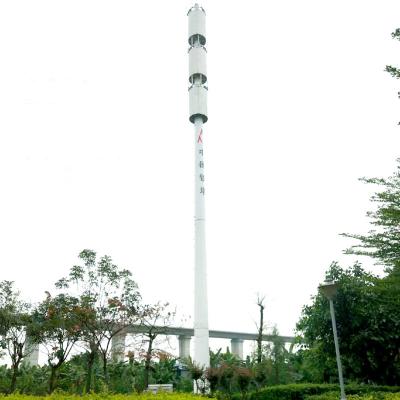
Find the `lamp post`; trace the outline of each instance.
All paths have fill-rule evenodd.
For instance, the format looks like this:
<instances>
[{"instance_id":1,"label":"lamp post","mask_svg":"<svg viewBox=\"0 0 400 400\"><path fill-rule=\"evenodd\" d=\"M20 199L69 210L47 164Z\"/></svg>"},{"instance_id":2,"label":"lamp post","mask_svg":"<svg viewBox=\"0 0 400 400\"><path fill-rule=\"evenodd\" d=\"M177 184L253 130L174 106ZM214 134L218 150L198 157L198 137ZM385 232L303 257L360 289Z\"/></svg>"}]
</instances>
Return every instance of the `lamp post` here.
<instances>
[{"instance_id":1,"label":"lamp post","mask_svg":"<svg viewBox=\"0 0 400 400\"><path fill-rule=\"evenodd\" d=\"M331 281L327 281L319 287L320 292L329 300L332 325L336 355L337 364L338 370L339 380L341 395L341 400L347 400L345 395L343 377L341 361L340 356L338 339L337 332L335 315L333 301L334 297L336 296L338 285L337 283Z\"/></svg>"}]
</instances>

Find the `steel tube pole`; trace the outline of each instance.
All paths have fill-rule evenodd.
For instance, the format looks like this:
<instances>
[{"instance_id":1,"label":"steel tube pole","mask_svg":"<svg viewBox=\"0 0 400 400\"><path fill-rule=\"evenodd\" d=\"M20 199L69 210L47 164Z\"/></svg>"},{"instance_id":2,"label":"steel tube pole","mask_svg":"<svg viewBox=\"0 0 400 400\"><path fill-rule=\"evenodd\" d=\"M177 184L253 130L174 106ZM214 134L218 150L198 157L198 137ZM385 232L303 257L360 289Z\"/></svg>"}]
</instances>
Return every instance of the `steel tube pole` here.
<instances>
[{"instance_id":1,"label":"steel tube pole","mask_svg":"<svg viewBox=\"0 0 400 400\"><path fill-rule=\"evenodd\" d=\"M333 299L329 299L331 317L334 340L336 356L338 371L340 388L341 396L341 400L346 400L343 377L341 361L340 355L338 338L336 324L335 313L334 308Z\"/></svg>"},{"instance_id":2,"label":"steel tube pole","mask_svg":"<svg viewBox=\"0 0 400 400\"><path fill-rule=\"evenodd\" d=\"M195 271L194 322L195 343L194 350L194 359L200 366L208 368L209 364L209 339L208 316L207 283L206 247L205 234L205 204L204 197L205 193L204 180L203 138L203 122L201 117L195 119L195 221Z\"/></svg>"}]
</instances>

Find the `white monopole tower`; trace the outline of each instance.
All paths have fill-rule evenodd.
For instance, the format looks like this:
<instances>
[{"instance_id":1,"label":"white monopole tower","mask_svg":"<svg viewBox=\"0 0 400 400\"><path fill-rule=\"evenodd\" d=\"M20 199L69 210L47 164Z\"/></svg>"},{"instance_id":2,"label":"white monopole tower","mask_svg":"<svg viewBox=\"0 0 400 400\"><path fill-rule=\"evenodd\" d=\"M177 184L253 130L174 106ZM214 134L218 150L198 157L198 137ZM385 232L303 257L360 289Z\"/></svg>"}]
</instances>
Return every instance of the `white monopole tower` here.
<instances>
[{"instance_id":1,"label":"white monopole tower","mask_svg":"<svg viewBox=\"0 0 400 400\"><path fill-rule=\"evenodd\" d=\"M199 366L209 367L209 340L208 317L207 280L205 233L205 198L204 175L204 157L203 146L204 140L203 125L207 120L207 87L206 58L205 11L196 3L188 12L189 28L189 80L190 84L189 91L189 119L194 125L195 155L195 263L194 317L195 349L194 360Z\"/></svg>"}]
</instances>

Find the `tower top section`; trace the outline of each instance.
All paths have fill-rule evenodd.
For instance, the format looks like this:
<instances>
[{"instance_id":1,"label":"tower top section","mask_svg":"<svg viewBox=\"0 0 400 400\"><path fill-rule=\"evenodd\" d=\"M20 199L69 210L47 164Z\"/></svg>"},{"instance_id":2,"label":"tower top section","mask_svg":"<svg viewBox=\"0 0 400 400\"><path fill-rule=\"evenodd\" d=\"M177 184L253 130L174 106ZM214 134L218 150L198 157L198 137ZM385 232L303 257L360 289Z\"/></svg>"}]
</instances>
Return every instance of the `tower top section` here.
<instances>
[{"instance_id":1,"label":"tower top section","mask_svg":"<svg viewBox=\"0 0 400 400\"><path fill-rule=\"evenodd\" d=\"M188 12L188 39L190 47L188 52L189 58L189 120L193 123L200 118L204 124L208 119L207 112L207 96L208 86L206 59L207 54L205 46L206 42L205 15L205 10L196 3Z\"/></svg>"},{"instance_id":2,"label":"tower top section","mask_svg":"<svg viewBox=\"0 0 400 400\"><path fill-rule=\"evenodd\" d=\"M193 46L197 38L200 45L203 46L206 44L205 16L205 10L196 3L188 12L189 34L188 41L189 41L189 45Z\"/></svg>"}]
</instances>

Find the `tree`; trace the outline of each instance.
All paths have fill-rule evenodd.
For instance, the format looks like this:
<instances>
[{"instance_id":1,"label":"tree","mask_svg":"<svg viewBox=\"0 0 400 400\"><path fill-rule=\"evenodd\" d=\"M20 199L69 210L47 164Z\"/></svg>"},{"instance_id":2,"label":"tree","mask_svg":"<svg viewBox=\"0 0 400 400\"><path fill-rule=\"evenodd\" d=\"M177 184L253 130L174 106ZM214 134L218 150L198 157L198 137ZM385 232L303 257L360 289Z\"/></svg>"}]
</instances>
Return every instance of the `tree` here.
<instances>
[{"instance_id":1,"label":"tree","mask_svg":"<svg viewBox=\"0 0 400 400\"><path fill-rule=\"evenodd\" d=\"M400 268L400 159L397 159L397 167L393 175L387 178L360 178L364 183L376 185L383 189L373 194L370 199L376 206L376 210L367 212L367 217L371 219L371 224L375 227L365 235L359 234L352 234L344 233L343 236L355 239L359 242L346 250L347 254L365 255L374 258L377 262L382 264L389 268L389 272L394 268ZM389 65L384 69L396 79L400 79L400 69ZM400 40L400 28L397 28L391 35L395 40Z\"/></svg>"},{"instance_id":2,"label":"tree","mask_svg":"<svg viewBox=\"0 0 400 400\"><path fill-rule=\"evenodd\" d=\"M338 282L339 287L335 302L335 309L340 347L345 378L351 380L369 383L396 385L400 383L400 365L399 361L400 337L399 331L400 317L399 301L397 292L395 304L390 300L395 288L388 283L387 278L380 279L367 272L357 263L346 270L342 269L337 263L333 263L327 272L326 278ZM297 325L297 330L304 337L303 357L313 360L320 372L320 379L326 382L337 380L337 374L335 360L335 352L328 301L319 293L313 297L313 304L303 307L302 316Z\"/></svg>"},{"instance_id":3,"label":"tree","mask_svg":"<svg viewBox=\"0 0 400 400\"><path fill-rule=\"evenodd\" d=\"M272 330L272 345L268 346L266 350L266 357L272 361L272 369L271 384L284 384L294 380L293 375L293 371L291 371L291 367L290 360L291 353L285 348L285 343L279 335L278 329L275 326Z\"/></svg>"},{"instance_id":4,"label":"tree","mask_svg":"<svg viewBox=\"0 0 400 400\"><path fill-rule=\"evenodd\" d=\"M34 327L32 333L36 340L42 343L47 351L47 362L50 368L50 372L48 390L51 394L55 388L59 370L66 360L75 344L80 338L82 321L86 316L84 312L80 307L78 298L64 294L60 294L52 299L49 292L46 299L36 308L34 315Z\"/></svg>"},{"instance_id":5,"label":"tree","mask_svg":"<svg viewBox=\"0 0 400 400\"><path fill-rule=\"evenodd\" d=\"M155 352L155 357L158 358L158 362L153 362L153 370L152 379L158 384L170 383L174 381L176 376L176 357L169 353L160 349L159 351Z\"/></svg>"},{"instance_id":6,"label":"tree","mask_svg":"<svg viewBox=\"0 0 400 400\"><path fill-rule=\"evenodd\" d=\"M343 235L355 239L359 242L348 249L345 253L369 256L386 267L387 276L376 281L373 292L378 299L376 309L371 317L371 324L379 318L377 325L386 332L383 336L387 342L385 350L389 370L399 369L393 365L394 359L399 360L399 340L398 335L400 320L399 306L400 270L400 159L398 158L396 171L387 178L361 178L364 183L376 185L381 189L371 196L371 201L376 205L376 209L367 213L374 228L364 235L350 234ZM398 38L400 37L400 29L393 34ZM377 338L382 338L382 332L377 331ZM392 375L397 377L398 373L394 371Z\"/></svg>"},{"instance_id":7,"label":"tree","mask_svg":"<svg viewBox=\"0 0 400 400\"><path fill-rule=\"evenodd\" d=\"M256 303L259 308L259 323L257 327L258 332L257 343L257 362L261 364L262 358L262 346L263 338L264 322L265 296L258 295Z\"/></svg>"},{"instance_id":8,"label":"tree","mask_svg":"<svg viewBox=\"0 0 400 400\"><path fill-rule=\"evenodd\" d=\"M367 212L367 217L371 219L371 223L374 228L364 235L358 234L341 234L347 237L355 239L359 242L346 250L346 254L352 254L369 256L387 267L389 271L394 268L400 268L400 159L398 159L396 170L393 175L387 178L363 178L360 180L368 184L374 184L384 189L375 193L371 196L371 200L376 206L376 210Z\"/></svg>"},{"instance_id":9,"label":"tree","mask_svg":"<svg viewBox=\"0 0 400 400\"><path fill-rule=\"evenodd\" d=\"M2 281L0 284L0 341L1 348L6 350L11 360L12 376L9 391L10 393L15 392L19 370L22 361L32 350L30 346L26 346L32 323L31 305L21 300L19 292L15 290L13 281Z\"/></svg>"},{"instance_id":10,"label":"tree","mask_svg":"<svg viewBox=\"0 0 400 400\"><path fill-rule=\"evenodd\" d=\"M298 381L296 372L294 372L292 346L289 351L286 349L284 340L279 335L278 328L274 327L269 335L269 342L263 342L261 350L261 362L259 362L259 350L258 346L248 359L245 364L253 369L254 379L256 387L261 387L271 385L284 384Z\"/></svg>"},{"instance_id":11,"label":"tree","mask_svg":"<svg viewBox=\"0 0 400 400\"><path fill-rule=\"evenodd\" d=\"M81 312L85 315L81 322L81 339L87 350L87 371L86 392L90 392L92 385L93 366L98 355L102 356L104 376L107 382L107 361L112 338L119 333L129 325L135 322L138 317L138 312L140 297L137 285L131 277L131 272L125 269L121 269L113 263L111 257L104 255L97 261L96 251L85 249L78 255L84 265L76 265L72 267L68 276L61 279L56 283L56 287L62 290L75 288Z\"/></svg>"},{"instance_id":12,"label":"tree","mask_svg":"<svg viewBox=\"0 0 400 400\"><path fill-rule=\"evenodd\" d=\"M377 262L382 264L391 269L396 268L400 268L400 159L397 159L397 167L393 175L387 178L360 178L364 183L377 185L383 189L373 194L370 199L377 206L376 210L367 212L367 217L369 217L374 228L364 235L358 234L341 234L344 236L358 240L359 243L346 250L347 254L365 255L374 258ZM389 65L384 69L396 79L400 79L400 69ZM400 28L397 28L391 35L395 40L400 40Z\"/></svg>"},{"instance_id":13,"label":"tree","mask_svg":"<svg viewBox=\"0 0 400 400\"><path fill-rule=\"evenodd\" d=\"M140 315L140 323L143 336L145 338L144 342L148 345L145 354L144 388L147 388L149 381L149 377L151 369L151 361L155 353L160 350L154 347L156 338L160 335L167 335L167 329L171 324L176 312L169 309L169 303L164 303L158 302L153 305L145 305L141 308Z\"/></svg>"}]
</instances>

